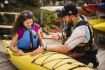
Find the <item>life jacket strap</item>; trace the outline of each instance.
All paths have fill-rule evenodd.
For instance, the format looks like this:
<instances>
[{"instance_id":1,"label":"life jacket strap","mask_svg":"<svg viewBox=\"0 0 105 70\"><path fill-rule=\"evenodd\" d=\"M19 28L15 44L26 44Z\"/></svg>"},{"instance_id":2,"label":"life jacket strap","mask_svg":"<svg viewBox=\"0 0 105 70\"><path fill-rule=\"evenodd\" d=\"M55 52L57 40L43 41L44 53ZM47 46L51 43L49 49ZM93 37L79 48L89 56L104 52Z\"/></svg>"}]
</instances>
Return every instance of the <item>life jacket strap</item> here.
<instances>
[{"instance_id":1,"label":"life jacket strap","mask_svg":"<svg viewBox=\"0 0 105 70\"><path fill-rule=\"evenodd\" d=\"M33 31L29 30L30 34L30 47L32 50L33 46L33 41L32 32Z\"/></svg>"}]
</instances>

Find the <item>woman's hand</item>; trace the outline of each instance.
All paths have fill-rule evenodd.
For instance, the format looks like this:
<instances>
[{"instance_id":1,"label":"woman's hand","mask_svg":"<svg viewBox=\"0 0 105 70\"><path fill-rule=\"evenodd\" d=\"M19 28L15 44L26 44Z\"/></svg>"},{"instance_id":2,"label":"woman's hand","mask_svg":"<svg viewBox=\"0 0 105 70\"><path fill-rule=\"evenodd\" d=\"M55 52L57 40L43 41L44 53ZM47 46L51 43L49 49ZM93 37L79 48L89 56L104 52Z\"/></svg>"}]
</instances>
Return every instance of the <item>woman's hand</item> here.
<instances>
[{"instance_id":1,"label":"woman's hand","mask_svg":"<svg viewBox=\"0 0 105 70\"><path fill-rule=\"evenodd\" d=\"M19 56L23 56L24 54L24 52L23 51L19 49L17 53L15 53Z\"/></svg>"},{"instance_id":2,"label":"woman's hand","mask_svg":"<svg viewBox=\"0 0 105 70\"><path fill-rule=\"evenodd\" d=\"M34 56L44 52L44 51L43 47L39 47L39 48L33 51L33 52L29 55L33 57Z\"/></svg>"},{"instance_id":3,"label":"woman's hand","mask_svg":"<svg viewBox=\"0 0 105 70\"><path fill-rule=\"evenodd\" d=\"M23 56L24 54L24 52L16 47L9 47L10 50L14 53L19 56Z\"/></svg>"}]
</instances>

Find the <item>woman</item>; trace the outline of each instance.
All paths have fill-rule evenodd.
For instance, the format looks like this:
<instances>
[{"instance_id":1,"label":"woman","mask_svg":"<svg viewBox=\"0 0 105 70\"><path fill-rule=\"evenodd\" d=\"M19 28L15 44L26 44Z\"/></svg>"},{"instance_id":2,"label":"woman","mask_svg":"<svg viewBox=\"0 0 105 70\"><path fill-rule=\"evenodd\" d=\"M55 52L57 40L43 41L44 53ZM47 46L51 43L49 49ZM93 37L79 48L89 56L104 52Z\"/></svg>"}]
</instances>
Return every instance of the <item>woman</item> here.
<instances>
[{"instance_id":1,"label":"woman","mask_svg":"<svg viewBox=\"0 0 105 70\"><path fill-rule=\"evenodd\" d=\"M27 10L23 11L17 19L15 24L14 25L14 29L13 27L14 32L13 39L12 37L11 45L10 49L15 53L21 56L22 55L24 55L24 52L31 52L31 56L32 55L35 53L33 51L38 48L39 44L43 45L44 44L42 38L40 31L40 26L36 23L34 23L34 16L32 12Z\"/></svg>"}]
</instances>

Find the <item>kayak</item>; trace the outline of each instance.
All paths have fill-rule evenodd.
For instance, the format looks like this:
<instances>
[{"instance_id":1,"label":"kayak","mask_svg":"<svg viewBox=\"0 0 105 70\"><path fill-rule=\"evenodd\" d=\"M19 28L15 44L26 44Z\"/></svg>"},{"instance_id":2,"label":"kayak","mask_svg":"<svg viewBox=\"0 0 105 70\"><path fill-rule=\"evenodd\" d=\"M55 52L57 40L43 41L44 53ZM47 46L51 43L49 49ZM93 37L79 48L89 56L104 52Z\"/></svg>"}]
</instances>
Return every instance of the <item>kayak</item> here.
<instances>
[{"instance_id":1,"label":"kayak","mask_svg":"<svg viewBox=\"0 0 105 70\"><path fill-rule=\"evenodd\" d=\"M103 4L98 5L99 7L105 9L105 3L101 3Z\"/></svg>"},{"instance_id":2,"label":"kayak","mask_svg":"<svg viewBox=\"0 0 105 70\"><path fill-rule=\"evenodd\" d=\"M98 24L97 24L93 26L93 28L100 31L105 32L105 22L102 23Z\"/></svg>"},{"instance_id":3,"label":"kayak","mask_svg":"<svg viewBox=\"0 0 105 70\"><path fill-rule=\"evenodd\" d=\"M100 23L105 22L105 19L104 19L98 18L100 19L95 19L89 20L89 22L91 25L95 25Z\"/></svg>"},{"instance_id":4,"label":"kayak","mask_svg":"<svg viewBox=\"0 0 105 70\"><path fill-rule=\"evenodd\" d=\"M33 57L30 56L30 53L25 53L25 55L23 56L18 56L12 52L11 52L9 48L8 48L10 41L2 40L2 42L4 49L6 49L9 56L9 58L12 64L15 66L20 70L95 70L93 69L92 68L87 66L88 65L84 65L84 64L77 61L61 53L54 52L50 52L48 51L40 54Z\"/></svg>"},{"instance_id":5,"label":"kayak","mask_svg":"<svg viewBox=\"0 0 105 70\"><path fill-rule=\"evenodd\" d=\"M94 16L96 13L97 12L105 13L105 3L99 5L95 4L87 4L87 5L80 8L79 10L79 14L87 16Z\"/></svg>"},{"instance_id":6,"label":"kayak","mask_svg":"<svg viewBox=\"0 0 105 70\"><path fill-rule=\"evenodd\" d=\"M85 6L84 7L94 13L98 11L100 12L104 12L105 10L105 9L98 7L102 5L92 4L87 4L89 5ZM102 6L104 6L103 4Z\"/></svg>"}]
</instances>

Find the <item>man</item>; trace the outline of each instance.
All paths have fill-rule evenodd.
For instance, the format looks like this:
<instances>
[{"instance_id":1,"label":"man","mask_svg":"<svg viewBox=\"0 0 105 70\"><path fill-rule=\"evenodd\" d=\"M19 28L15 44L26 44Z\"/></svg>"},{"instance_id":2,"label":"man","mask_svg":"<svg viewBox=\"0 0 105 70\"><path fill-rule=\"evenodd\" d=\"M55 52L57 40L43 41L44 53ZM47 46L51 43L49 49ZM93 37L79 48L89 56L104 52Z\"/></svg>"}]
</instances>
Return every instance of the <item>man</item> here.
<instances>
[{"instance_id":1,"label":"man","mask_svg":"<svg viewBox=\"0 0 105 70\"><path fill-rule=\"evenodd\" d=\"M95 58L96 53L91 52L91 51L93 48L92 44L93 40L92 41L93 37L93 32L92 28L88 23L83 16L79 16L78 11L78 10L75 5L71 4L66 4L68 5L65 5L63 9L60 11L58 15L61 17L63 17L63 18L67 25L66 34L66 38L67 38L64 44L63 45L55 46L56 45L52 46L54 45L50 46L46 46L40 47L35 51L36 53L34 55L38 54L44 51L45 50L58 52L65 53L69 56L85 64L89 64L89 62L92 62L95 68L96 66L97 68L96 56ZM91 57L92 56L94 57Z\"/></svg>"}]
</instances>

